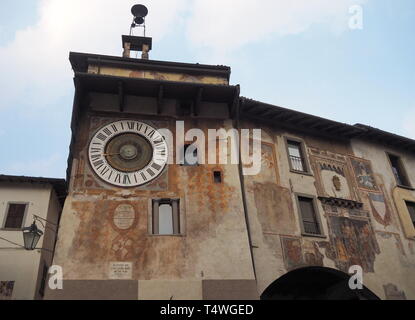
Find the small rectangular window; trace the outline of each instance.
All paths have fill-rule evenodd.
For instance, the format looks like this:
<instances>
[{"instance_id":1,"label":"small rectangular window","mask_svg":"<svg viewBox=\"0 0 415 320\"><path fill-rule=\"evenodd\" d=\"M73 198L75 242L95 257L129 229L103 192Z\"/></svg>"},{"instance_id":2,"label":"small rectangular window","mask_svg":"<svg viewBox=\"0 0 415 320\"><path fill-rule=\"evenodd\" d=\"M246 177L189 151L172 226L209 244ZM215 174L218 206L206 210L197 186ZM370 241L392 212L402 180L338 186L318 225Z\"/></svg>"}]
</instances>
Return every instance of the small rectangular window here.
<instances>
[{"instance_id":1,"label":"small rectangular window","mask_svg":"<svg viewBox=\"0 0 415 320\"><path fill-rule=\"evenodd\" d=\"M180 204L179 200L165 199L160 200L153 200L153 210L152 233L155 235L176 235L180 234Z\"/></svg>"},{"instance_id":2,"label":"small rectangular window","mask_svg":"<svg viewBox=\"0 0 415 320\"><path fill-rule=\"evenodd\" d=\"M214 171L214 183L222 183L222 173L219 171Z\"/></svg>"},{"instance_id":3,"label":"small rectangular window","mask_svg":"<svg viewBox=\"0 0 415 320\"><path fill-rule=\"evenodd\" d=\"M10 203L6 214L6 219L4 227L6 229L19 229L23 228L24 218L27 206L27 204L16 204Z\"/></svg>"},{"instance_id":4,"label":"small rectangular window","mask_svg":"<svg viewBox=\"0 0 415 320\"><path fill-rule=\"evenodd\" d=\"M307 169L304 158L302 146L301 142L294 141L290 140L287 140L287 143L289 158L291 169L296 171L303 172L307 172Z\"/></svg>"},{"instance_id":5,"label":"small rectangular window","mask_svg":"<svg viewBox=\"0 0 415 320\"><path fill-rule=\"evenodd\" d=\"M406 203L411 219L412 222L415 228L415 203L413 202L406 201Z\"/></svg>"},{"instance_id":6,"label":"small rectangular window","mask_svg":"<svg viewBox=\"0 0 415 320\"><path fill-rule=\"evenodd\" d=\"M407 178L406 172L403 166L402 161L399 157L394 155L388 154L392 169L392 171L397 181L398 185L406 186L410 186L410 184Z\"/></svg>"},{"instance_id":7,"label":"small rectangular window","mask_svg":"<svg viewBox=\"0 0 415 320\"><path fill-rule=\"evenodd\" d=\"M315 210L314 202L313 198L304 197L299 195L298 199L300 214L303 227L303 231L305 234L316 235L322 235L321 228L317 214Z\"/></svg>"},{"instance_id":8,"label":"small rectangular window","mask_svg":"<svg viewBox=\"0 0 415 320\"><path fill-rule=\"evenodd\" d=\"M184 157L183 162L183 166L198 166L198 149L196 148L193 149L193 153L191 149L189 148L193 145L191 144L185 144L184 147L184 154L183 152Z\"/></svg>"}]
</instances>

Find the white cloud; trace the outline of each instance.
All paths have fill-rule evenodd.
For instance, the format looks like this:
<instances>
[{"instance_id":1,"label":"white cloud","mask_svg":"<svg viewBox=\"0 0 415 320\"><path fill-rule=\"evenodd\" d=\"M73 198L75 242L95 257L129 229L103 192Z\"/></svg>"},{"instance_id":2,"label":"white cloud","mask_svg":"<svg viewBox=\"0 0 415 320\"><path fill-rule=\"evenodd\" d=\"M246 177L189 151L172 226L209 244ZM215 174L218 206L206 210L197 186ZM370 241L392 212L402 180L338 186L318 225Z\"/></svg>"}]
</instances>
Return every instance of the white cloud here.
<instances>
[{"instance_id":1,"label":"white cloud","mask_svg":"<svg viewBox=\"0 0 415 320\"><path fill-rule=\"evenodd\" d=\"M40 106L51 102L65 94L72 85L71 80L72 75L68 59L69 51L76 51L109 54L120 56L122 52L120 34L128 34L132 18L130 9L135 2L134 0L40 0L38 10L39 19L36 24L16 33L15 40L0 48L0 69L2 73L0 80L0 85L2 96L0 103L0 109L29 101ZM171 0L167 1L159 0L144 0L139 2L147 5L150 11L148 18L148 34L154 35L156 40L160 41L171 32L177 21L178 12L184 8L186 0Z\"/></svg>"},{"instance_id":2,"label":"white cloud","mask_svg":"<svg viewBox=\"0 0 415 320\"><path fill-rule=\"evenodd\" d=\"M9 165L2 169L2 174L15 175L19 176L21 175L25 176L46 177L57 177L64 178L66 173L64 167L66 159L60 154L54 154L50 156L43 159L34 159L25 161L21 161L13 163Z\"/></svg>"},{"instance_id":3,"label":"white cloud","mask_svg":"<svg viewBox=\"0 0 415 320\"><path fill-rule=\"evenodd\" d=\"M46 112L52 108L60 108L56 105L59 99L68 95L73 88L71 79L72 73L68 60L69 51L74 51L121 55L120 35L128 33L132 17L129 9L137 0L39 0L37 16L40 18L36 24L16 32L15 39L0 49L0 69L2 73L0 80L0 110L13 107L15 111L21 106L32 105L35 111ZM148 6L150 13L147 19L148 33L157 42L186 26L189 41L194 47L202 49L209 48L221 53L231 51L241 46L254 43L270 36L295 34L305 31L313 24L324 23L332 26L340 21L342 26L347 26L348 7L366 0L264 0L255 2L246 0L193 0L143 0L138 1ZM219 60L223 63L230 63L233 61ZM199 50L199 54L203 54L205 50Z\"/></svg>"},{"instance_id":4,"label":"white cloud","mask_svg":"<svg viewBox=\"0 0 415 320\"><path fill-rule=\"evenodd\" d=\"M302 33L315 24L325 24L336 33L348 27L349 10L350 6L362 3L366 0L261 0L257 1L241 0L194 0L193 13L188 24L188 35L191 41L196 45L203 47L215 48L216 52L226 52L248 44L258 42L272 35L282 36Z\"/></svg>"}]
</instances>

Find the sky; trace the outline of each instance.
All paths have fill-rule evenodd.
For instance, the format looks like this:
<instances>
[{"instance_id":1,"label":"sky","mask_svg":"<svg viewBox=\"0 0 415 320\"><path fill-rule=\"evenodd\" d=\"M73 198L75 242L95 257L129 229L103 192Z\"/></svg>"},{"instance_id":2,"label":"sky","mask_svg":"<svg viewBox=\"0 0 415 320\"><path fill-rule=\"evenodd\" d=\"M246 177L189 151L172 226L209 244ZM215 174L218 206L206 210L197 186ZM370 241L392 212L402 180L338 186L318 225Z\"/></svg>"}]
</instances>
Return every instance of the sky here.
<instances>
[{"instance_id":1,"label":"sky","mask_svg":"<svg viewBox=\"0 0 415 320\"><path fill-rule=\"evenodd\" d=\"M232 70L231 84L241 84L241 96L350 124L361 123L415 139L415 2L411 0L259 0L255 1L241 0L141 0L149 9L147 20L147 35L153 37L153 48L149 59L230 66ZM129 0L1 0L0 8L0 174L65 178L71 132L70 125L74 89L73 74L68 58L70 51L122 56L121 35L128 34L132 17L129 9L138 2Z\"/></svg>"}]
</instances>

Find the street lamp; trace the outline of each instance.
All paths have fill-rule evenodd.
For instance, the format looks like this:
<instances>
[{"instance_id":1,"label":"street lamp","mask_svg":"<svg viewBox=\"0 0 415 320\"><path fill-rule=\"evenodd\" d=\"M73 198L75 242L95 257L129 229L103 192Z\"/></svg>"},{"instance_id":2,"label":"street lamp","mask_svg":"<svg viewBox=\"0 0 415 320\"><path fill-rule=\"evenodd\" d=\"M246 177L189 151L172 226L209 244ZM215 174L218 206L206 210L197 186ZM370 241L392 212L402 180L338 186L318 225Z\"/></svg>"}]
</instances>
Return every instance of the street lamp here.
<instances>
[{"instance_id":1,"label":"street lamp","mask_svg":"<svg viewBox=\"0 0 415 320\"><path fill-rule=\"evenodd\" d=\"M23 228L24 248L31 251L36 249L38 242L43 234L43 231L39 230L36 225L36 224L35 220L32 225L30 227L24 228Z\"/></svg>"}]
</instances>

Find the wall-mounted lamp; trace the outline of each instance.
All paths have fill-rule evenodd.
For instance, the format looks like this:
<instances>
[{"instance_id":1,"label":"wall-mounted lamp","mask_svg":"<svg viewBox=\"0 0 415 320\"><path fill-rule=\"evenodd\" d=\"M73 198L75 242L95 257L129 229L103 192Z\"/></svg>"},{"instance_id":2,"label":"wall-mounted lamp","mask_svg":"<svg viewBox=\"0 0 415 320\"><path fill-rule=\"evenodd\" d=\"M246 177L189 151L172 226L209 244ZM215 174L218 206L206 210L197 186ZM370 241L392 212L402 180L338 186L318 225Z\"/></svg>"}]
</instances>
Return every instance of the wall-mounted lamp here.
<instances>
[{"instance_id":1,"label":"wall-mounted lamp","mask_svg":"<svg viewBox=\"0 0 415 320\"><path fill-rule=\"evenodd\" d=\"M38 250L43 250L48 251L53 253L53 250L48 249L44 248L36 248L37 245L44 232L37 227L36 222L38 222L42 225L44 229L48 229L52 230L56 234L57 234L59 226L56 224L49 221L38 216L34 215L34 220L31 226L22 229L23 233L24 246L4 238L0 236L0 239L14 245L25 249L29 251ZM47 224L51 224L55 226L56 230L48 226ZM0 248L1 249L14 249L12 248ZM48 223L45 225L42 220Z\"/></svg>"},{"instance_id":2,"label":"wall-mounted lamp","mask_svg":"<svg viewBox=\"0 0 415 320\"><path fill-rule=\"evenodd\" d=\"M35 250L38 243L40 239L43 234L43 231L39 230L36 225L36 219L31 226L23 229L24 248L29 251L31 251Z\"/></svg>"}]
</instances>

